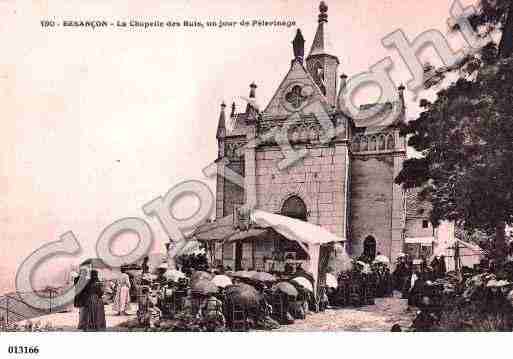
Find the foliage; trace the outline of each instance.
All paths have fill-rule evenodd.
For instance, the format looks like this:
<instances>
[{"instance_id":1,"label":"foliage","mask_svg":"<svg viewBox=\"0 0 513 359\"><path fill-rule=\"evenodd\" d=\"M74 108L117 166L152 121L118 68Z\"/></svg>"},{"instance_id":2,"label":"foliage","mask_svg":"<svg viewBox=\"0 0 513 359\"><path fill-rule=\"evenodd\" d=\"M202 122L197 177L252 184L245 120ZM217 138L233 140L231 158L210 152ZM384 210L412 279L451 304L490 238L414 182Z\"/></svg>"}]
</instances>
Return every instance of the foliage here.
<instances>
[{"instance_id":1,"label":"foliage","mask_svg":"<svg viewBox=\"0 0 513 359\"><path fill-rule=\"evenodd\" d=\"M462 331L483 332L510 331L511 329L511 325L507 313L499 312L488 313L480 311L475 305L467 305L465 306L456 306L448 310L442 311L438 325L436 330L447 332L447 331L456 332Z\"/></svg>"},{"instance_id":2,"label":"foliage","mask_svg":"<svg viewBox=\"0 0 513 359\"><path fill-rule=\"evenodd\" d=\"M405 161L402 170L395 181L408 188L422 185L421 198L432 201L431 221L435 224L442 220L450 220L464 225L467 230L480 230L489 235L494 231L498 237L497 256L504 257L504 223L513 223L513 187L511 183L513 172L513 59L504 55L512 55L508 48L508 38L513 36L513 16L506 17L507 12L513 12L513 4L509 10L507 6L511 1L492 1L482 0L480 6L480 11L470 19L472 24L484 34L501 29L504 33L500 45L491 43L484 47L479 54L469 56L459 65L460 75L455 82L438 92L437 98L433 103L424 99L419 103L423 110L417 119L405 125L400 133L409 136L408 144L421 154L422 158L412 158Z\"/></svg>"},{"instance_id":3,"label":"foliage","mask_svg":"<svg viewBox=\"0 0 513 359\"><path fill-rule=\"evenodd\" d=\"M513 82L513 59L507 59L485 67L480 72L475 81L461 79L438 93L438 98L433 104L424 99L420 104L424 109L417 120L408 123L402 131L404 135L412 135L407 143L425 157L408 159L395 181L410 187L428 184L421 193L433 201L432 219L435 224L442 219L461 221L468 225L486 230L494 229L497 222L502 220L510 223L513 218L513 189L511 182L513 171Z\"/></svg>"}]
</instances>

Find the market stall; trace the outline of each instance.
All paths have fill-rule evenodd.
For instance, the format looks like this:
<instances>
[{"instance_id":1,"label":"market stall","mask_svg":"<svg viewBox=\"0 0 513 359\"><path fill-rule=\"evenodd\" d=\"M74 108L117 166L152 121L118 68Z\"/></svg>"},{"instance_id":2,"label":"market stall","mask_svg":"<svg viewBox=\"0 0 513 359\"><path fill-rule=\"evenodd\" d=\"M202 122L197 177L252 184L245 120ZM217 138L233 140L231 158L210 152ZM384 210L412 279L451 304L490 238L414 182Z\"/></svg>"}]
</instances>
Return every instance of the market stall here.
<instances>
[{"instance_id":1,"label":"market stall","mask_svg":"<svg viewBox=\"0 0 513 359\"><path fill-rule=\"evenodd\" d=\"M324 228L314 224L285 216L258 210L254 210L247 214L249 222L246 228L240 229L233 215L207 224L199 228L195 233L194 238L201 241L216 241L222 243L224 249L230 244L237 244L230 248L234 248L234 268L238 270L242 259L236 257L249 258L247 267L268 270L267 265L279 261L297 264L297 268L301 268L312 275L313 279L314 292L316 293L320 283L324 283L326 270L330 251L329 243L344 242L345 238L338 237ZM227 257L223 250L221 257L223 264L233 259L230 252ZM290 251L285 250L283 245L277 244L284 240L294 243L285 247ZM276 252L281 251L282 256L277 256ZM258 267L263 263L262 269ZM305 253L305 257L300 256ZM226 257L230 258L225 261Z\"/></svg>"}]
</instances>

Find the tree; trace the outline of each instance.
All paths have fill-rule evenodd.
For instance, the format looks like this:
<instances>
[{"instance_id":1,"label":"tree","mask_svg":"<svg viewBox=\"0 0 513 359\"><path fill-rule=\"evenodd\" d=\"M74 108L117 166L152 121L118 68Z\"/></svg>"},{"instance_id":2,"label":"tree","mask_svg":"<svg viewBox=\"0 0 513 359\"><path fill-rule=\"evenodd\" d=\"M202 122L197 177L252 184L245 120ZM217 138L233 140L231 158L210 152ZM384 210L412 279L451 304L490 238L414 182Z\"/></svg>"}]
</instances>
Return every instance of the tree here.
<instances>
[{"instance_id":1,"label":"tree","mask_svg":"<svg viewBox=\"0 0 513 359\"><path fill-rule=\"evenodd\" d=\"M503 32L499 44L491 43L484 47L479 54L470 55L458 65L459 79L437 93L437 100L432 103L426 100L420 100L423 111L417 119L406 124L401 133L409 137L408 144L421 154L422 158L411 158L405 161L402 169L395 181L406 187L423 186L421 196L432 201L431 221L435 224L442 220L451 220L472 230L477 229L490 233L495 232L495 255L499 260L505 257L505 224L513 223L513 58L513 7L511 0L483 0L480 4L480 11L470 19L471 23L483 36L497 30Z\"/></svg>"}]
</instances>

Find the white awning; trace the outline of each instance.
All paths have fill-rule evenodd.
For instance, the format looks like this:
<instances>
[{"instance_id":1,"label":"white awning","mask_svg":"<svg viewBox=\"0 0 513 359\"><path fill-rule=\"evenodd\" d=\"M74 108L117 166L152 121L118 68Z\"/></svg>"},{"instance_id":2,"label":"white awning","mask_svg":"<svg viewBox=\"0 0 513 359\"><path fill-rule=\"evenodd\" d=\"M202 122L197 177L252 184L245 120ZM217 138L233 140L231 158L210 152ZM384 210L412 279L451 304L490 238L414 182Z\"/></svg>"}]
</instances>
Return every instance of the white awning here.
<instances>
[{"instance_id":1,"label":"white awning","mask_svg":"<svg viewBox=\"0 0 513 359\"><path fill-rule=\"evenodd\" d=\"M285 237L290 240L294 240L301 243L308 244L324 244L334 242L340 242L345 241L345 238L339 237L322 227L311 223L288 217L259 210L255 210L251 212L251 219L253 223L262 228L266 228L270 227Z\"/></svg>"},{"instance_id":2,"label":"white awning","mask_svg":"<svg viewBox=\"0 0 513 359\"><path fill-rule=\"evenodd\" d=\"M405 239L405 243L416 244L422 244L431 245L434 241L434 237L406 237Z\"/></svg>"}]
</instances>

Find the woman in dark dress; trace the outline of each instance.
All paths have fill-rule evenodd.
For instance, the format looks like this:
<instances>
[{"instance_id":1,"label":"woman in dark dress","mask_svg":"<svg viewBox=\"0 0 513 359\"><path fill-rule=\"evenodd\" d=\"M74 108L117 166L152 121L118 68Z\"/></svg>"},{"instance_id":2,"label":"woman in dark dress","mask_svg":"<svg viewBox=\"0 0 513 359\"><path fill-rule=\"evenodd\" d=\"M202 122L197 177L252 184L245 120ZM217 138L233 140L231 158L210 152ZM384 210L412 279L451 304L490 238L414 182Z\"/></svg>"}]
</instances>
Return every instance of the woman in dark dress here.
<instances>
[{"instance_id":1,"label":"woman in dark dress","mask_svg":"<svg viewBox=\"0 0 513 359\"><path fill-rule=\"evenodd\" d=\"M91 278L81 293L82 298L81 303L83 305L80 309L80 316L78 329L86 331L101 331L106 329L105 313L103 299L102 300L103 290L102 284L99 282L97 270L93 270L91 273Z\"/></svg>"}]
</instances>

